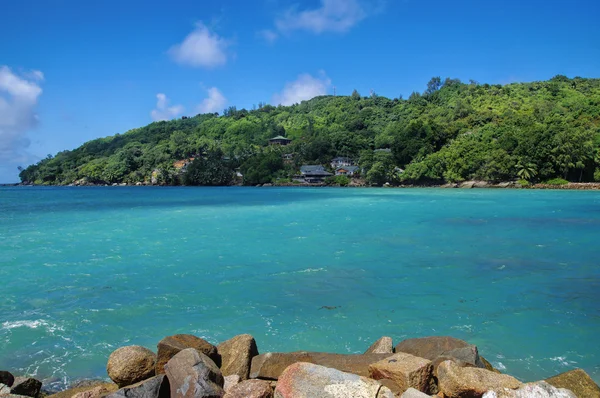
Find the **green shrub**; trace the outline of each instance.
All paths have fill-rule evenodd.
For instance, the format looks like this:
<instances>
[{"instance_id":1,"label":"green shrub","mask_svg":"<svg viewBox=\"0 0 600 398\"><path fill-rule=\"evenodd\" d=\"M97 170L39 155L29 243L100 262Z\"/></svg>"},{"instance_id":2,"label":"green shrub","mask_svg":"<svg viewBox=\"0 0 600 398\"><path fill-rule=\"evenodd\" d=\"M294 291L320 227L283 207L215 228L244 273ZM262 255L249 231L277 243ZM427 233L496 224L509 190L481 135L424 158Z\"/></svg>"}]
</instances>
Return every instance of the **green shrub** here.
<instances>
[{"instance_id":1,"label":"green shrub","mask_svg":"<svg viewBox=\"0 0 600 398\"><path fill-rule=\"evenodd\" d=\"M557 185L555 186L565 185L569 183L570 182L566 180L561 178L555 178L544 182L544 184L551 185Z\"/></svg>"},{"instance_id":2,"label":"green shrub","mask_svg":"<svg viewBox=\"0 0 600 398\"><path fill-rule=\"evenodd\" d=\"M519 181L518 179L518 184L523 188L529 187L530 185L530 184L527 180L521 179Z\"/></svg>"},{"instance_id":3,"label":"green shrub","mask_svg":"<svg viewBox=\"0 0 600 398\"><path fill-rule=\"evenodd\" d=\"M594 173L594 181L599 182L600 182L600 168L597 168Z\"/></svg>"},{"instance_id":4,"label":"green shrub","mask_svg":"<svg viewBox=\"0 0 600 398\"><path fill-rule=\"evenodd\" d=\"M340 175L336 176L328 177L325 181L326 185L349 186L350 180L347 176L343 175Z\"/></svg>"}]
</instances>

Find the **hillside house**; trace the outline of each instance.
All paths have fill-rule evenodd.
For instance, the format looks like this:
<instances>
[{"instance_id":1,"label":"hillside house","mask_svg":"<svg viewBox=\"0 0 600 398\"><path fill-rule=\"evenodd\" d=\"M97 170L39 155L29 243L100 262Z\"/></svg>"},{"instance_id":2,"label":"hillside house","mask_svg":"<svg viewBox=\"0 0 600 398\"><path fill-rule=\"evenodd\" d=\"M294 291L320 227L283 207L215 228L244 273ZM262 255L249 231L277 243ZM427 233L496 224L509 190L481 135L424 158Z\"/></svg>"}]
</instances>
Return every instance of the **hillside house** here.
<instances>
[{"instance_id":1,"label":"hillside house","mask_svg":"<svg viewBox=\"0 0 600 398\"><path fill-rule=\"evenodd\" d=\"M353 176L354 174L359 172L359 167L357 166L342 166L335 169L335 175Z\"/></svg>"},{"instance_id":2,"label":"hillside house","mask_svg":"<svg viewBox=\"0 0 600 398\"><path fill-rule=\"evenodd\" d=\"M308 183L321 183L328 177L332 176L333 174L326 171L323 166L319 165L303 165L300 169L302 179Z\"/></svg>"},{"instance_id":3,"label":"hillside house","mask_svg":"<svg viewBox=\"0 0 600 398\"><path fill-rule=\"evenodd\" d=\"M345 166L353 166L354 164L353 160L351 158L347 157L335 157L331 162L331 167L334 169Z\"/></svg>"},{"instance_id":4,"label":"hillside house","mask_svg":"<svg viewBox=\"0 0 600 398\"><path fill-rule=\"evenodd\" d=\"M290 144L292 140L284 137L282 136L277 136L270 139L269 140L269 145L278 145L285 146Z\"/></svg>"}]
</instances>

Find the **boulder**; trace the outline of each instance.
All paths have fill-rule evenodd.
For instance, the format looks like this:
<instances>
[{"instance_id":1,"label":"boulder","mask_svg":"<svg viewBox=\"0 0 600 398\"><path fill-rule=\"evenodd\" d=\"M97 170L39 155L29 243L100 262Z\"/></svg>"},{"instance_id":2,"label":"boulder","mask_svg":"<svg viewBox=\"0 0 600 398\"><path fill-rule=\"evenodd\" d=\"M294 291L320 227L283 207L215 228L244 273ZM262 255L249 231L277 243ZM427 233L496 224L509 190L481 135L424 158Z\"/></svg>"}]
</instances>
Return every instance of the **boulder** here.
<instances>
[{"instance_id":1,"label":"boulder","mask_svg":"<svg viewBox=\"0 0 600 398\"><path fill-rule=\"evenodd\" d=\"M386 358L391 354L340 354L313 352L301 352L283 353L271 353L261 354L253 358L251 365L250 378L256 378L277 380L287 367L297 362L304 362L311 363L367 377L369 373L368 366L371 364Z\"/></svg>"},{"instance_id":2,"label":"boulder","mask_svg":"<svg viewBox=\"0 0 600 398\"><path fill-rule=\"evenodd\" d=\"M195 348L198 352L210 357L217 366L221 366L221 360L216 347L205 340L195 336L186 334L180 334L166 337L158 343L157 348L156 374L161 374L165 373L164 366L169 360L182 350L189 348Z\"/></svg>"},{"instance_id":3,"label":"boulder","mask_svg":"<svg viewBox=\"0 0 600 398\"><path fill-rule=\"evenodd\" d=\"M0 384L0 396L2 396L10 394L11 390L11 389L8 385L1 383Z\"/></svg>"},{"instance_id":4,"label":"boulder","mask_svg":"<svg viewBox=\"0 0 600 398\"><path fill-rule=\"evenodd\" d=\"M23 377L16 377L11 388L11 394L18 395L33 397L37 397L40 392L42 385L41 381L33 378Z\"/></svg>"},{"instance_id":5,"label":"boulder","mask_svg":"<svg viewBox=\"0 0 600 398\"><path fill-rule=\"evenodd\" d=\"M393 342L391 337L384 336L379 339L370 346L365 352L365 354L393 354Z\"/></svg>"},{"instance_id":6,"label":"boulder","mask_svg":"<svg viewBox=\"0 0 600 398\"><path fill-rule=\"evenodd\" d=\"M207 356L194 348L188 348L181 351L171 358L164 367L167 376L170 383L170 398L221 398L224 394L223 386L224 380L221 372L215 363Z\"/></svg>"},{"instance_id":7,"label":"boulder","mask_svg":"<svg viewBox=\"0 0 600 398\"><path fill-rule=\"evenodd\" d=\"M107 365L107 372L109 377L120 387L131 385L154 376L155 372L156 355L151 351L143 347L134 345L122 347L114 351L109 357Z\"/></svg>"},{"instance_id":8,"label":"boulder","mask_svg":"<svg viewBox=\"0 0 600 398\"><path fill-rule=\"evenodd\" d=\"M125 397L130 398L170 398L170 386L169 381L165 375L159 375L135 384L123 388L107 396L107 398L121 398Z\"/></svg>"},{"instance_id":9,"label":"boulder","mask_svg":"<svg viewBox=\"0 0 600 398\"><path fill-rule=\"evenodd\" d=\"M0 371L0 383L10 387L13 385L15 379L13 375L10 372L6 371Z\"/></svg>"},{"instance_id":10,"label":"boulder","mask_svg":"<svg viewBox=\"0 0 600 398\"><path fill-rule=\"evenodd\" d=\"M473 185L473 188L485 188L489 187L490 184L486 181L475 181Z\"/></svg>"},{"instance_id":11,"label":"boulder","mask_svg":"<svg viewBox=\"0 0 600 398\"><path fill-rule=\"evenodd\" d=\"M477 346L473 345L469 345L469 346L457 348L445 352L440 356L450 357L464 362L472 366L482 368L486 368L485 363L481 359L479 355Z\"/></svg>"},{"instance_id":12,"label":"boulder","mask_svg":"<svg viewBox=\"0 0 600 398\"><path fill-rule=\"evenodd\" d=\"M400 387L403 392L411 387L423 392L429 392L429 388L433 375L433 367L431 361L429 360L404 353L397 353L389 357L378 362L374 363L369 366L369 376L375 380L386 379L390 379L396 382Z\"/></svg>"},{"instance_id":13,"label":"boulder","mask_svg":"<svg viewBox=\"0 0 600 398\"><path fill-rule=\"evenodd\" d=\"M460 188L463 188L470 189L474 187L476 183L475 181L465 181L460 184Z\"/></svg>"},{"instance_id":14,"label":"boulder","mask_svg":"<svg viewBox=\"0 0 600 398\"><path fill-rule=\"evenodd\" d=\"M401 342L395 347L395 353L402 352L426 359L432 360L446 352L459 348L463 348L469 346L469 344L462 340L446 336L431 336L433 337L428 337L408 339Z\"/></svg>"},{"instance_id":15,"label":"boulder","mask_svg":"<svg viewBox=\"0 0 600 398\"><path fill-rule=\"evenodd\" d=\"M97 381L93 384L87 381L84 386L77 386L76 382L76 387L72 387L67 390L59 392L48 397L57 398L71 398L75 395L81 393L85 393L92 390L99 392L100 391L107 391L102 393L97 397L103 397L109 393L117 391L119 387L113 383L109 383L102 381ZM94 394L89 394L90 398L96 397Z\"/></svg>"},{"instance_id":16,"label":"boulder","mask_svg":"<svg viewBox=\"0 0 600 398\"><path fill-rule=\"evenodd\" d=\"M239 375L230 375L228 376L224 376L224 384L223 388L226 393L232 387L240 383L240 379Z\"/></svg>"},{"instance_id":17,"label":"boulder","mask_svg":"<svg viewBox=\"0 0 600 398\"><path fill-rule=\"evenodd\" d=\"M224 398L273 398L273 390L269 382L264 380L245 380L229 389L224 396Z\"/></svg>"},{"instance_id":18,"label":"boulder","mask_svg":"<svg viewBox=\"0 0 600 398\"><path fill-rule=\"evenodd\" d=\"M285 369L278 381L275 393L275 398L311 398L315 397L324 398L393 398L394 396L390 390L374 380L368 378L326 367L309 363L300 362L292 365Z\"/></svg>"},{"instance_id":19,"label":"boulder","mask_svg":"<svg viewBox=\"0 0 600 398\"><path fill-rule=\"evenodd\" d=\"M241 381L248 379L249 375L252 358L258 354L257 346L254 338L248 334L242 334L234 337L222 343L217 346L217 351L221 358L221 370L224 376L235 375L233 374L239 375Z\"/></svg>"},{"instance_id":20,"label":"boulder","mask_svg":"<svg viewBox=\"0 0 600 398\"><path fill-rule=\"evenodd\" d=\"M108 387L104 385L99 385L88 390L80 392L70 396L70 398L99 398L104 397L114 392L114 389ZM117 385L111 384L115 386Z\"/></svg>"},{"instance_id":21,"label":"boulder","mask_svg":"<svg viewBox=\"0 0 600 398\"><path fill-rule=\"evenodd\" d=\"M430 396L420 391L413 388L410 388L404 392L400 397L401 398L430 398Z\"/></svg>"},{"instance_id":22,"label":"boulder","mask_svg":"<svg viewBox=\"0 0 600 398\"><path fill-rule=\"evenodd\" d=\"M506 388L493 391L489 391L484 394L482 398L578 398L575 394L569 390L561 388L556 388L545 382L541 381L542 382L528 383L515 390Z\"/></svg>"},{"instance_id":23,"label":"boulder","mask_svg":"<svg viewBox=\"0 0 600 398\"><path fill-rule=\"evenodd\" d=\"M404 391L398 383L390 379L380 379L382 380L378 380L378 382L389 389L393 393L395 397L400 397Z\"/></svg>"},{"instance_id":24,"label":"boulder","mask_svg":"<svg viewBox=\"0 0 600 398\"><path fill-rule=\"evenodd\" d=\"M500 371L493 367L493 365L482 356L480 356L480 359L484 365L487 370L493 371L497 373L501 373Z\"/></svg>"},{"instance_id":25,"label":"boulder","mask_svg":"<svg viewBox=\"0 0 600 398\"><path fill-rule=\"evenodd\" d=\"M511 376L496 373L485 369L470 367L460 367L452 361L446 361L439 364L437 372L439 391L450 397L480 397L488 391L492 390L496 391L504 388L511 389L516 389L523 385L518 380Z\"/></svg>"},{"instance_id":26,"label":"boulder","mask_svg":"<svg viewBox=\"0 0 600 398\"><path fill-rule=\"evenodd\" d=\"M571 390L577 397L594 398L600 398L600 388L583 369L575 369L570 371L560 374L545 380L549 384L558 388L565 388Z\"/></svg>"}]
</instances>

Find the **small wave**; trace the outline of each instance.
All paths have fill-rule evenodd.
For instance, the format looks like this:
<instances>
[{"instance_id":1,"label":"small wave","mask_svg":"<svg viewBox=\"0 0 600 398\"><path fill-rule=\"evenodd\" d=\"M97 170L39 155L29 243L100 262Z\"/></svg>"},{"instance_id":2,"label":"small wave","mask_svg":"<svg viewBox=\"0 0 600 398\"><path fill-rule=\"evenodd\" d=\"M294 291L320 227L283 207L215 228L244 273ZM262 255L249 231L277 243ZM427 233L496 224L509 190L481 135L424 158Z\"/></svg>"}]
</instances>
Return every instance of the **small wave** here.
<instances>
[{"instance_id":1,"label":"small wave","mask_svg":"<svg viewBox=\"0 0 600 398\"><path fill-rule=\"evenodd\" d=\"M64 328L62 326L43 320L20 320L18 321L6 321L2 323L2 330L11 330L16 328L20 328L24 327L32 329L36 329L40 327L45 328L48 332L52 334L57 331L64 331Z\"/></svg>"},{"instance_id":2,"label":"small wave","mask_svg":"<svg viewBox=\"0 0 600 398\"><path fill-rule=\"evenodd\" d=\"M320 272L325 271L325 269L323 268L318 268L316 269L310 268L306 269L297 271L297 273L303 273Z\"/></svg>"},{"instance_id":3,"label":"small wave","mask_svg":"<svg viewBox=\"0 0 600 398\"><path fill-rule=\"evenodd\" d=\"M501 362L494 362L493 365L493 367L497 369L502 371L506 370L506 366Z\"/></svg>"}]
</instances>

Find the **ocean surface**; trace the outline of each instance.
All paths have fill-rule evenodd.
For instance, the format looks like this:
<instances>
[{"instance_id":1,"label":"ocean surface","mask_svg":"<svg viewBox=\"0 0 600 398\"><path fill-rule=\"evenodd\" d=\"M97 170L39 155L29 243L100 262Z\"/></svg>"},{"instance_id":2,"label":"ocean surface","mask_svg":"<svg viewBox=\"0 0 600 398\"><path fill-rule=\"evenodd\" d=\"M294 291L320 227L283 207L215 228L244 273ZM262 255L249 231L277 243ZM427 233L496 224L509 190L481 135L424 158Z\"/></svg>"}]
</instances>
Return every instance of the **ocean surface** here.
<instances>
[{"instance_id":1,"label":"ocean surface","mask_svg":"<svg viewBox=\"0 0 600 398\"><path fill-rule=\"evenodd\" d=\"M254 335L260 352L301 350L360 353L382 335L392 336L395 344L405 338L447 334L473 343L494 366L525 381L539 380L579 366L600 383L600 192L580 191L407 189L91 187L87 188L5 187L0 190L0 369L31 374L57 385L83 378L106 378L106 359L119 346L137 344L156 350L156 342L168 335L191 332L215 344L242 332Z\"/></svg>"}]
</instances>

